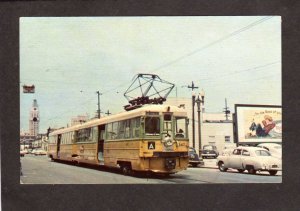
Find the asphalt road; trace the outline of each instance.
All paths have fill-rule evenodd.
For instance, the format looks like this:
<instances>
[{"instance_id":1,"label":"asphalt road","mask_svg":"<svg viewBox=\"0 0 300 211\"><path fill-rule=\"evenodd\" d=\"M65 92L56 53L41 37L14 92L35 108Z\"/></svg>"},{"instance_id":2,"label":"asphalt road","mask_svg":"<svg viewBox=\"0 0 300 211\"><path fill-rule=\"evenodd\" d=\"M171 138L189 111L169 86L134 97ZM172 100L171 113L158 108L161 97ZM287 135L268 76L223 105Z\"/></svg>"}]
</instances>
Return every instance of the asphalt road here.
<instances>
[{"instance_id":1,"label":"asphalt road","mask_svg":"<svg viewBox=\"0 0 300 211\"><path fill-rule=\"evenodd\" d=\"M205 159L204 161L206 165L203 167L192 168L167 177L140 174L132 176L125 176L117 169L99 167L83 166L76 166L69 164L49 161L51 160L45 156L40 156L26 155L25 157L21 157L22 170L23 174L20 178L21 184L180 184L227 183L282 183L281 171L277 176L271 176L265 172L260 172L255 175L249 175L246 170L245 173L239 173L235 170L228 170L228 172L221 172L216 168L214 159Z\"/></svg>"}]
</instances>

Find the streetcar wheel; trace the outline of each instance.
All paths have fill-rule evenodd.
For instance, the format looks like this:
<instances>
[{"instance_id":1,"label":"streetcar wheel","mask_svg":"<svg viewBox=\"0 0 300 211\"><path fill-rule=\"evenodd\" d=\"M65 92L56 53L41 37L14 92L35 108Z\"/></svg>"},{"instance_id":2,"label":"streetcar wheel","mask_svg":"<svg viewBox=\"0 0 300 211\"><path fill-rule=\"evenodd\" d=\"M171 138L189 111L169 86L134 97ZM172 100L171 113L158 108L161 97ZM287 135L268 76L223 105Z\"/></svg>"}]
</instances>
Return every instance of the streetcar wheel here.
<instances>
[{"instance_id":1,"label":"streetcar wheel","mask_svg":"<svg viewBox=\"0 0 300 211\"><path fill-rule=\"evenodd\" d=\"M243 173L244 171L244 169L238 169L239 174L240 173Z\"/></svg>"},{"instance_id":2,"label":"streetcar wheel","mask_svg":"<svg viewBox=\"0 0 300 211\"><path fill-rule=\"evenodd\" d=\"M269 174L273 176L277 174L277 171L275 170L271 170L270 169Z\"/></svg>"},{"instance_id":3,"label":"streetcar wheel","mask_svg":"<svg viewBox=\"0 0 300 211\"><path fill-rule=\"evenodd\" d=\"M132 171L129 166L122 166L121 169L124 175L130 175Z\"/></svg>"},{"instance_id":4,"label":"streetcar wheel","mask_svg":"<svg viewBox=\"0 0 300 211\"><path fill-rule=\"evenodd\" d=\"M224 163L223 162L219 162L218 165L220 171L222 172L226 172L228 168L225 168Z\"/></svg>"}]
</instances>

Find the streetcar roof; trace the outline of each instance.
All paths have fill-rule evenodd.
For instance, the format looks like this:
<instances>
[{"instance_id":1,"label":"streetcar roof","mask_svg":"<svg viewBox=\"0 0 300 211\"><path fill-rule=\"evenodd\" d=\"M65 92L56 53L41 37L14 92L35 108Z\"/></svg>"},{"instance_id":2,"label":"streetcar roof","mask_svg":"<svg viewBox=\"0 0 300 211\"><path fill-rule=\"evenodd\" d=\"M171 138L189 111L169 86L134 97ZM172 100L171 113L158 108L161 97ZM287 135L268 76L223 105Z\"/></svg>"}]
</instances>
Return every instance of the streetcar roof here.
<instances>
[{"instance_id":1,"label":"streetcar roof","mask_svg":"<svg viewBox=\"0 0 300 211\"><path fill-rule=\"evenodd\" d=\"M102 117L99 119L94 119L84 123L77 125L61 129L56 130L50 133L50 135L55 135L63 133L77 130L88 127L94 127L94 126L106 124L112 122L124 120L129 119L136 117L145 115L148 112L158 112L161 116L162 112L170 112L174 114L176 116L180 116L187 117L186 110L185 110L176 106L166 105L145 105L142 107L134 110L128 111L124 111L113 115Z\"/></svg>"}]
</instances>

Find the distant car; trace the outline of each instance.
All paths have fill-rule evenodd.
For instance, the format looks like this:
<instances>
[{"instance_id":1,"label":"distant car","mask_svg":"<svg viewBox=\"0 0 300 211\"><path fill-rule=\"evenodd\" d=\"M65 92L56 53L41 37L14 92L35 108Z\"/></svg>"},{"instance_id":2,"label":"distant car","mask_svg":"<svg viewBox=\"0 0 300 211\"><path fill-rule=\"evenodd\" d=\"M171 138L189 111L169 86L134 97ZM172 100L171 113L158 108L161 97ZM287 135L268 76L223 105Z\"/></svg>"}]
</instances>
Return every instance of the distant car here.
<instances>
[{"instance_id":1,"label":"distant car","mask_svg":"<svg viewBox=\"0 0 300 211\"><path fill-rule=\"evenodd\" d=\"M20 156L23 157L24 157L27 152L24 150L20 150Z\"/></svg>"},{"instance_id":2,"label":"distant car","mask_svg":"<svg viewBox=\"0 0 300 211\"><path fill-rule=\"evenodd\" d=\"M190 147L189 150L188 154L189 156L189 164L193 166L193 167L197 167L199 165L204 165L204 164L203 160L201 156L199 157L194 148Z\"/></svg>"},{"instance_id":3,"label":"distant car","mask_svg":"<svg viewBox=\"0 0 300 211\"><path fill-rule=\"evenodd\" d=\"M204 145L203 148L202 153L202 157L205 158L211 157L213 158L217 158L219 154L218 150L217 150L216 146L210 145Z\"/></svg>"},{"instance_id":4,"label":"distant car","mask_svg":"<svg viewBox=\"0 0 300 211\"><path fill-rule=\"evenodd\" d=\"M34 151L34 155L47 155L47 152L45 150L41 149L38 149Z\"/></svg>"},{"instance_id":5,"label":"distant car","mask_svg":"<svg viewBox=\"0 0 300 211\"><path fill-rule=\"evenodd\" d=\"M280 144L274 143L262 143L258 145L257 146L257 147L261 147L269 151L273 157L279 158L282 159L282 146Z\"/></svg>"},{"instance_id":6,"label":"distant car","mask_svg":"<svg viewBox=\"0 0 300 211\"><path fill-rule=\"evenodd\" d=\"M271 154L265 149L258 147L240 147L234 148L232 153L228 155L221 155L218 157L217 164L220 171L224 172L228 170L228 168L237 169L241 173L247 170L249 174L254 174L258 171L268 171L270 175L276 175L279 170L281 170L281 160L277 158L271 156Z\"/></svg>"}]
</instances>

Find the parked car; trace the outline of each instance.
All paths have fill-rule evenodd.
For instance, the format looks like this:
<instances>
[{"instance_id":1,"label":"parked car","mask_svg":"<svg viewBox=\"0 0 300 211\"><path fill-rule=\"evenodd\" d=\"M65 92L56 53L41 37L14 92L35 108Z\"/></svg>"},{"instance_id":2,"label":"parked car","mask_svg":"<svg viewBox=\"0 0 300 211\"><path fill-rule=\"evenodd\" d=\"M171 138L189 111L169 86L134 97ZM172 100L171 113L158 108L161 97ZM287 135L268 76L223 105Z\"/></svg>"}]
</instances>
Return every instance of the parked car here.
<instances>
[{"instance_id":1,"label":"parked car","mask_svg":"<svg viewBox=\"0 0 300 211\"><path fill-rule=\"evenodd\" d=\"M188 154L189 156L189 164L193 166L193 167L197 167L199 165L204 165L204 163L202 157L197 154L195 149L191 147L190 146Z\"/></svg>"},{"instance_id":2,"label":"parked car","mask_svg":"<svg viewBox=\"0 0 300 211\"><path fill-rule=\"evenodd\" d=\"M23 157L24 157L27 152L24 150L20 150L20 156Z\"/></svg>"},{"instance_id":3,"label":"parked car","mask_svg":"<svg viewBox=\"0 0 300 211\"><path fill-rule=\"evenodd\" d=\"M228 155L221 155L218 157L217 164L220 171L225 172L230 168L233 169L237 169L241 173L247 170L249 174L254 174L258 171L268 171L270 175L276 175L279 170L281 170L281 160L272 156L267 150L259 147L241 147L241 146L234 149L232 153Z\"/></svg>"},{"instance_id":4,"label":"parked car","mask_svg":"<svg viewBox=\"0 0 300 211\"><path fill-rule=\"evenodd\" d=\"M282 146L280 144L274 143L262 143L258 145L257 146L257 147L261 147L267 150L271 153L271 155L277 158L282 159Z\"/></svg>"},{"instance_id":5,"label":"parked car","mask_svg":"<svg viewBox=\"0 0 300 211\"><path fill-rule=\"evenodd\" d=\"M41 149L36 149L34 152L35 155L47 155L47 152L45 150Z\"/></svg>"},{"instance_id":6,"label":"parked car","mask_svg":"<svg viewBox=\"0 0 300 211\"><path fill-rule=\"evenodd\" d=\"M205 145L203 146L202 157L205 158L211 157L213 158L217 158L219 154L218 150L217 150L216 146L210 145Z\"/></svg>"}]
</instances>

